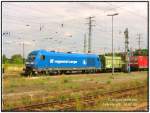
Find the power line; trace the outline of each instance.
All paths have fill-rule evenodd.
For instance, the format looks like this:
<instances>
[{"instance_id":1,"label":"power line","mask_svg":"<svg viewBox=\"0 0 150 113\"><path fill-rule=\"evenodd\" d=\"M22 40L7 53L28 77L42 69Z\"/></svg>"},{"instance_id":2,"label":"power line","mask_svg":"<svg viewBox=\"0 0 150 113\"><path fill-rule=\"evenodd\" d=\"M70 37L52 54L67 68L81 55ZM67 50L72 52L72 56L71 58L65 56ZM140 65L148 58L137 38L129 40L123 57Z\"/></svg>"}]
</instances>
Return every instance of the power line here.
<instances>
[{"instance_id":1,"label":"power line","mask_svg":"<svg viewBox=\"0 0 150 113\"><path fill-rule=\"evenodd\" d=\"M22 18L22 16L21 17L14 16L15 14L12 13L11 14L13 14L13 15L7 15L5 13L3 13L3 16L9 16L9 19L10 17L16 17L18 19L18 18L21 18L26 20L34 20L34 22L32 21L32 23L35 23L35 24L40 24L40 23L35 23L35 20L40 18L36 16L33 17L33 16L30 19L29 16L26 16L27 18ZM62 22L66 22L66 21L72 21L72 22L75 22L77 20L77 21L82 21L77 19L80 19L81 17L78 17L78 18L72 18L72 19L68 19ZM35 11L39 13L43 14L43 12L39 10L39 12L36 9L32 8L31 9L33 9L33 10L30 10L30 8L29 9L26 8L25 10L30 10L30 12ZM21 8L22 9L22 7L19 6L16 6L15 8L19 8L18 10ZM49 16L46 16L46 17L44 16L45 18L44 18L44 21L45 21L45 18L51 18ZM7 9L10 8L11 10L15 10L13 8L8 7ZM41 24L49 24L49 22L47 22L45 23L45 22ZM48 15L46 14L46 15ZM60 22L61 23L61 21ZM53 23L55 23L53 22ZM20 7L20 8L19 7ZM16 12L17 12L17 11ZM5 15L4 14L5 14ZM52 22L52 21L51 21ZM69 23L70 23L70 22Z\"/></svg>"},{"instance_id":2,"label":"power line","mask_svg":"<svg viewBox=\"0 0 150 113\"><path fill-rule=\"evenodd\" d=\"M115 5L108 3L110 5L114 7L112 8L119 10L119 9L122 10L126 11L126 12L139 17L146 19L146 17L141 15L140 16L138 12L137 14L137 10L136 12L132 11L132 9L130 10L129 6L127 10L127 7L125 7L129 5L125 5L125 4L118 7L115 7L118 5ZM131 4L130 3L130 5L131 5Z\"/></svg>"}]
</instances>

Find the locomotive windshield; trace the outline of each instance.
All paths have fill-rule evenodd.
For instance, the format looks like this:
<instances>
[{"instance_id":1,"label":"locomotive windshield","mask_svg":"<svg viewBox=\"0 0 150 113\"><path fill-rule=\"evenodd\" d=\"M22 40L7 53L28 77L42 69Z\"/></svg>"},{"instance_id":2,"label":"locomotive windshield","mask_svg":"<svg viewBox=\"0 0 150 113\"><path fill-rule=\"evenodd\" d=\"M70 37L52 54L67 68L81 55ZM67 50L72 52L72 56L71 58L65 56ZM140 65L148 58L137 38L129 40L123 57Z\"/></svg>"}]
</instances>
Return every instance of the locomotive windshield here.
<instances>
[{"instance_id":1,"label":"locomotive windshield","mask_svg":"<svg viewBox=\"0 0 150 113\"><path fill-rule=\"evenodd\" d=\"M30 53L27 59L27 61L34 61L36 57L36 54Z\"/></svg>"}]
</instances>

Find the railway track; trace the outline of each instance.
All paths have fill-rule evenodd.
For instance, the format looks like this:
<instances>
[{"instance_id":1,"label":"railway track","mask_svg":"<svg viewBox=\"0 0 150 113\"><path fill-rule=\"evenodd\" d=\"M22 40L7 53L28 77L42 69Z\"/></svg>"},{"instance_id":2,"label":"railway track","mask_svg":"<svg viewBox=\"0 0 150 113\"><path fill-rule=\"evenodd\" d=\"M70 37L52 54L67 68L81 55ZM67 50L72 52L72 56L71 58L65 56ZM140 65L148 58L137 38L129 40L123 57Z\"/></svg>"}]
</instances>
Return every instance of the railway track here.
<instances>
[{"instance_id":1,"label":"railway track","mask_svg":"<svg viewBox=\"0 0 150 113\"><path fill-rule=\"evenodd\" d=\"M75 99L76 98L68 98L62 101L58 100L52 100L48 102L38 104L34 104L26 106L18 107L8 110L2 110L5 111L76 111L76 101L77 99L81 101L82 105L86 106L93 105L95 104L95 100L98 99L102 98L104 96L113 96L113 98L116 94L117 95L116 98L124 97L132 95L131 92L132 91L140 90L146 87L144 86L140 86L138 87L128 88L119 90L106 92L95 94L90 94L84 95L80 97ZM136 94L140 94L140 92L136 92ZM133 95L135 94L134 92Z\"/></svg>"},{"instance_id":2,"label":"railway track","mask_svg":"<svg viewBox=\"0 0 150 113\"><path fill-rule=\"evenodd\" d=\"M139 112L144 111L142 112L148 111L148 104L147 103L149 102L140 102L137 106L130 108L132 107L128 108L124 108L124 111L141 111Z\"/></svg>"},{"instance_id":3,"label":"railway track","mask_svg":"<svg viewBox=\"0 0 150 113\"><path fill-rule=\"evenodd\" d=\"M148 106L144 105L146 106L142 106L135 109L132 111L148 111Z\"/></svg>"}]
</instances>

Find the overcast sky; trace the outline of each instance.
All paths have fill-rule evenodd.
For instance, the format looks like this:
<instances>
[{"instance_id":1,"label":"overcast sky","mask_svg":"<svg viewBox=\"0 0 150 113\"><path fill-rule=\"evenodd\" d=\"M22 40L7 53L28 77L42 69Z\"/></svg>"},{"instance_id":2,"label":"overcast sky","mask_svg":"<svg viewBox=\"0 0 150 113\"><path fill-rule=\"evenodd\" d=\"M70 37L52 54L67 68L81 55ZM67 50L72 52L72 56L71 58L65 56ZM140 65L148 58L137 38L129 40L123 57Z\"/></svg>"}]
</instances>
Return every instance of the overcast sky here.
<instances>
[{"instance_id":1,"label":"overcast sky","mask_svg":"<svg viewBox=\"0 0 150 113\"><path fill-rule=\"evenodd\" d=\"M84 35L85 33L88 39L88 24L88 19L85 19L90 16L94 16L93 20L93 24L92 31L92 52L97 54L101 54L105 52L111 52L111 47L112 40L111 29L112 21L110 16L106 15L116 12L120 14L114 17L114 48L116 52L124 50L124 32L127 27L129 31L129 39L130 47L134 49L138 48L138 41L136 38L139 36L136 34L141 34L141 48L147 48L147 2L3 2L2 7L2 19L3 43L3 54L6 54L7 58L14 54L22 54L22 42L26 43L25 44L25 56L33 50L41 49L61 51L65 51L83 52L84 43ZM8 35L5 33L10 33Z\"/></svg>"}]
</instances>

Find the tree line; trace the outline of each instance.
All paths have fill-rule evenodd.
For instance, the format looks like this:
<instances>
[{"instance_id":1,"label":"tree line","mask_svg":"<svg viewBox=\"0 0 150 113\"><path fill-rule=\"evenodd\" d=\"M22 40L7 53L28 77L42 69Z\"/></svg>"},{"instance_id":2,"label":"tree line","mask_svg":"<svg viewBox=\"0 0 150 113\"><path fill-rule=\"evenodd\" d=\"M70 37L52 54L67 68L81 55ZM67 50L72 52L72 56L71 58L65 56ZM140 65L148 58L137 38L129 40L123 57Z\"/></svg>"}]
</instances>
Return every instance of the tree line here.
<instances>
[{"instance_id":1,"label":"tree line","mask_svg":"<svg viewBox=\"0 0 150 113\"><path fill-rule=\"evenodd\" d=\"M6 57L5 53L2 57L3 63L4 64L23 64L23 59L25 62L25 58L24 60L23 57L19 54L12 55L10 59Z\"/></svg>"},{"instance_id":2,"label":"tree line","mask_svg":"<svg viewBox=\"0 0 150 113\"><path fill-rule=\"evenodd\" d=\"M131 56L148 56L148 49L138 49L134 51L128 50L128 52L129 52ZM126 54L123 52L115 52L114 55L117 56L124 56ZM113 55L111 54L113 53L107 53L104 55L109 56Z\"/></svg>"}]
</instances>

